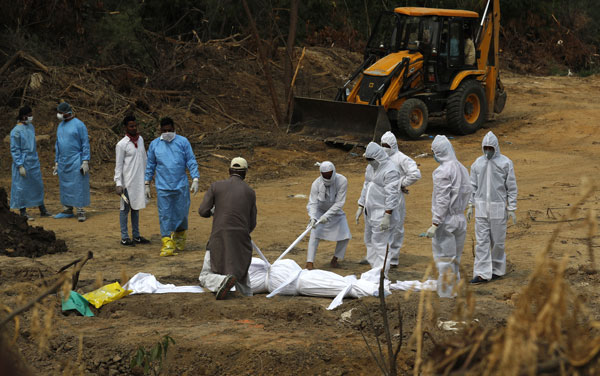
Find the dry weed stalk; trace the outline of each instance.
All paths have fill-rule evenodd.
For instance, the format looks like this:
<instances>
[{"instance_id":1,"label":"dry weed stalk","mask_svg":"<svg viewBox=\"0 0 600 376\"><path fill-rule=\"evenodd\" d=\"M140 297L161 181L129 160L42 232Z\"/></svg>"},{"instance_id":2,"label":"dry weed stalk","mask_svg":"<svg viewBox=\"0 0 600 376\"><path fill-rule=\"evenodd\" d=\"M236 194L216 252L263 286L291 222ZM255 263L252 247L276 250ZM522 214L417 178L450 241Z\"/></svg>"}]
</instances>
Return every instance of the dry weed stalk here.
<instances>
[{"instance_id":1,"label":"dry weed stalk","mask_svg":"<svg viewBox=\"0 0 600 376\"><path fill-rule=\"evenodd\" d=\"M419 300L417 314L417 320L414 331L408 341L409 346L414 342L416 346L416 354L414 368L414 374L415 376L419 375L420 368L423 361L422 359L423 337L424 332L423 327L423 321L424 317L427 312L433 313L433 309L431 299L431 293L425 290L421 290L419 296ZM421 282L425 282L429 277L434 267L432 262L427 268L422 278ZM408 300L413 290L407 290L404 296L405 300Z\"/></svg>"},{"instance_id":2,"label":"dry weed stalk","mask_svg":"<svg viewBox=\"0 0 600 376\"><path fill-rule=\"evenodd\" d=\"M486 357L487 366L484 375L519 375L525 373L533 375L540 370L538 362L543 359L551 359L540 367L545 371L554 371L565 370L565 362L574 367L584 366L600 352L600 337L594 334L592 330L600 327L600 323L594 320L585 307L582 301L572 290L564 275L568 260L568 254L563 255L560 260L553 260L550 256L553 245L559 234L569 222L565 221L559 224L553 232L544 251L537 255L535 269L531 275L528 283L519 295L514 312L509 318L505 328L493 342L491 351ZM582 193L576 204L571 207L566 219L573 219L576 213L597 189L590 181L584 179ZM582 225L587 227L587 235L590 239L595 235L597 227L595 213L590 212ZM593 266L593 254L590 246L590 260Z\"/></svg>"},{"instance_id":3,"label":"dry weed stalk","mask_svg":"<svg viewBox=\"0 0 600 376\"><path fill-rule=\"evenodd\" d=\"M398 323L399 327L398 342L394 351L385 297L385 270L389 252L389 245L387 245L384 263L380 272L379 287L379 310L382 317L383 325L383 330L386 338L387 352L387 366L386 363L386 357L383 352L379 338L379 334L374 324L373 320L369 311L363 303L363 305L377 343L378 353L374 352L361 328L361 335L372 357L376 362L382 373L387 376L397 376L397 358L402 346L403 327L402 318L402 312L399 304L398 307Z\"/></svg>"}]
</instances>

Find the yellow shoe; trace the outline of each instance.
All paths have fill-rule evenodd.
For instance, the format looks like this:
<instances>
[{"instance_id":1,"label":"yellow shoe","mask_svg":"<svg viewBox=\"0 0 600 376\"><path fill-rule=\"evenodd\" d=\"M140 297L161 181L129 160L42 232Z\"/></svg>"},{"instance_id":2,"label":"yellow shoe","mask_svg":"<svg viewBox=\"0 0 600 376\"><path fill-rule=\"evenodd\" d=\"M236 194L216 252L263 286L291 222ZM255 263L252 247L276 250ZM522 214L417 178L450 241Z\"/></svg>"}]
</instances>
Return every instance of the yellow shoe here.
<instances>
[{"instance_id":1,"label":"yellow shoe","mask_svg":"<svg viewBox=\"0 0 600 376\"><path fill-rule=\"evenodd\" d=\"M176 251L183 251L185 247L186 239L186 230L182 230L184 231L174 232L172 236Z\"/></svg>"},{"instance_id":2,"label":"yellow shoe","mask_svg":"<svg viewBox=\"0 0 600 376\"><path fill-rule=\"evenodd\" d=\"M170 256L177 255L177 253L174 253L175 249L174 240L170 237L163 237L162 240L162 246L160 254L160 256Z\"/></svg>"}]
</instances>

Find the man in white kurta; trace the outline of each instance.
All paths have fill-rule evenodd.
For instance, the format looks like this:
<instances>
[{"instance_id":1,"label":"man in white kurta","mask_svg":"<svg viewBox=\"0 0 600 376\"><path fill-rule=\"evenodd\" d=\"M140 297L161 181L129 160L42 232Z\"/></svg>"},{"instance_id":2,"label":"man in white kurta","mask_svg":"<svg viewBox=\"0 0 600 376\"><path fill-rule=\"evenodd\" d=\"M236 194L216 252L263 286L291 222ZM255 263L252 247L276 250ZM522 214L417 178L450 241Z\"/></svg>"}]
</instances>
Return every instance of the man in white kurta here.
<instances>
[{"instance_id":1,"label":"man in white kurta","mask_svg":"<svg viewBox=\"0 0 600 376\"><path fill-rule=\"evenodd\" d=\"M130 115L125 117L123 124L127 134L116 144L116 162L114 179L116 186L116 193L121 197L120 210L121 246L135 246L135 244L145 244L150 242L141 236L139 230L139 210L145 208L146 204L146 199L144 191L144 177L146 166L147 157L142 136L138 134L136 118ZM127 225L129 210L131 213L132 237L129 237Z\"/></svg>"},{"instance_id":2,"label":"man in white kurta","mask_svg":"<svg viewBox=\"0 0 600 376\"><path fill-rule=\"evenodd\" d=\"M403 244L404 234L404 223L406 215L405 195L408 191L407 187L417 182L421 177L420 171L415 161L403 153L399 151L396 137L392 132L388 131L381 137L381 145L384 150L398 169L400 173L399 188L398 192L399 196L399 220L393 231L392 239L389 250L391 256L390 261L391 267L397 267L399 263L399 256L400 250Z\"/></svg>"},{"instance_id":3,"label":"man in white kurta","mask_svg":"<svg viewBox=\"0 0 600 376\"><path fill-rule=\"evenodd\" d=\"M312 183L310 195L307 209L313 229L312 228L308 246L306 269L311 270L312 269L318 246L320 240L337 241L334 255L330 263L331 267L339 267L338 261L344 258L347 246L351 236L345 213L344 214L343 207L345 203L347 190L347 179L342 175L336 173L333 163L326 161L320 164L320 170L321 176Z\"/></svg>"}]
</instances>

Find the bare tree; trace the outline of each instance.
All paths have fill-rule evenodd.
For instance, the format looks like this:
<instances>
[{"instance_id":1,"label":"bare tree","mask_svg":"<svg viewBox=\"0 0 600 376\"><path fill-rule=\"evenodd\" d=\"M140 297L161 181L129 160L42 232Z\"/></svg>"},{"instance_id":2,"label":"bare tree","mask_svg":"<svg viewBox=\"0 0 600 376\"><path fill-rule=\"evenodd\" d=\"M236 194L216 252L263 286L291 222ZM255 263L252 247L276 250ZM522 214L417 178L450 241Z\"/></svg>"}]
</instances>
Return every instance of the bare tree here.
<instances>
[{"instance_id":1,"label":"bare tree","mask_svg":"<svg viewBox=\"0 0 600 376\"><path fill-rule=\"evenodd\" d=\"M286 60L284 68L285 97L288 98L291 87L293 67L294 55L294 47L296 34L298 14L298 10L299 0L291 0L289 16L289 27L287 39L286 50Z\"/></svg>"},{"instance_id":2,"label":"bare tree","mask_svg":"<svg viewBox=\"0 0 600 376\"><path fill-rule=\"evenodd\" d=\"M256 24L246 0L242 0L243 5L249 20L257 45L257 50L267 82L272 100L273 112L273 116L276 123L277 127L281 127L282 119L278 100L270 70L269 61L263 48L263 44L258 31Z\"/></svg>"}]
</instances>

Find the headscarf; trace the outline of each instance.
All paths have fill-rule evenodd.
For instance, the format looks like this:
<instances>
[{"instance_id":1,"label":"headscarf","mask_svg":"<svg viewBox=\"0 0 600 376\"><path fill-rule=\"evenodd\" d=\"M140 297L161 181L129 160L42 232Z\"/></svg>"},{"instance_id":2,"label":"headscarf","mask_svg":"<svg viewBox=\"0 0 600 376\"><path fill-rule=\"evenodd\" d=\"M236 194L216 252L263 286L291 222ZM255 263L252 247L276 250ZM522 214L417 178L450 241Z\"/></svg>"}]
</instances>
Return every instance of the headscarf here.
<instances>
[{"instance_id":1,"label":"headscarf","mask_svg":"<svg viewBox=\"0 0 600 376\"><path fill-rule=\"evenodd\" d=\"M134 145L136 149L137 148L138 148L137 142L139 138L139 133L134 136L132 136L128 133L126 133L127 136Z\"/></svg>"},{"instance_id":2,"label":"headscarf","mask_svg":"<svg viewBox=\"0 0 600 376\"><path fill-rule=\"evenodd\" d=\"M335 167L333 163L329 161L325 161L320 164L320 173L328 172L333 171L332 175L330 179L325 179L321 173L320 180L323 184L319 186L318 200L323 201L330 201L332 196L335 195L336 190L336 174Z\"/></svg>"}]
</instances>

